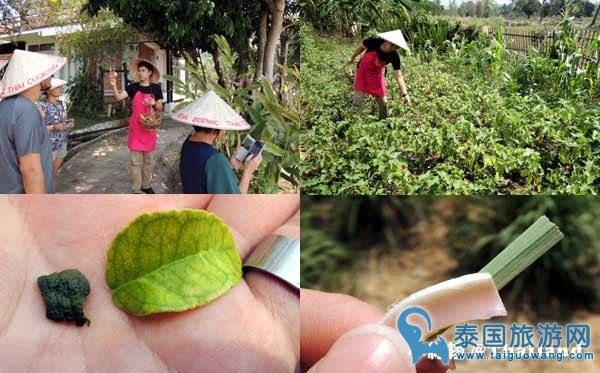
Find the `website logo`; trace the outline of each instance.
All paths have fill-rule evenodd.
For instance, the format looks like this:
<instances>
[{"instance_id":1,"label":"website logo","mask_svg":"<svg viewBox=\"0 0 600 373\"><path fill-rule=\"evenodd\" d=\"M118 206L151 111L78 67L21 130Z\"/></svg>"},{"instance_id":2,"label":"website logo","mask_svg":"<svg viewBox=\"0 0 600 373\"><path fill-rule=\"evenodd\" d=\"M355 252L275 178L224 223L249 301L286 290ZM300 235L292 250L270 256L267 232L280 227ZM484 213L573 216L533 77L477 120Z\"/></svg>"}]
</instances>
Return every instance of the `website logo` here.
<instances>
[{"instance_id":1,"label":"website logo","mask_svg":"<svg viewBox=\"0 0 600 373\"><path fill-rule=\"evenodd\" d=\"M467 323L455 326L455 339L449 343L442 337L438 336L435 342L422 342L423 330L419 326L408 323L408 318L412 315L420 315L427 323L427 333L432 332L432 324L430 316L426 310L417 306L413 306L404 310L397 319L397 328L407 343L411 351L412 363L415 364L424 356L441 359L444 364L448 365L451 358L455 360L502 360L510 362L517 361L554 361L559 363L567 360L576 361L595 360L594 353L583 350L591 346L591 329L589 324L569 324L565 327L556 323L538 323L537 328L533 325L512 323L507 329L507 325L490 323L484 324L480 335L478 325ZM535 341L536 333L540 337Z\"/></svg>"},{"instance_id":2,"label":"website logo","mask_svg":"<svg viewBox=\"0 0 600 373\"><path fill-rule=\"evenodd\" d=\"M422 331L420 327L408 323L407 318L411 315L416 314L420 315L426 320L428 327L427 333L432 330L431 319L428 313L421 307L414 306L408 308L401 313L397 322L397 328L409 346L412 357L412 363L416 364L423 355L438 355L446 366L449 363L450 355L448 344L443 337L438 336L436 341L429 343L421 341Z\"/></svg>"}]
</instances>

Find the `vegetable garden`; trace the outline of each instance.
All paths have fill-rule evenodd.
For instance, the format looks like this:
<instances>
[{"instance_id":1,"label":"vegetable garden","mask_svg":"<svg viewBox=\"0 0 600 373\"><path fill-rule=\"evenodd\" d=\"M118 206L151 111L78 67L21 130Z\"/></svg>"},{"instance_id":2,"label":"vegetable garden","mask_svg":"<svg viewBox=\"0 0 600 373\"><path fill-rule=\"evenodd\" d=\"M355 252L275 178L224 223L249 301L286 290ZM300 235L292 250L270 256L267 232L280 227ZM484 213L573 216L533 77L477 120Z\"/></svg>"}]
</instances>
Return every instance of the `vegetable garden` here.
<instances>
[{"instance_id":1,"label":"vegetable garden","mask_svg":"<svg viewBox=\"0 0 600 373\"><path fill-rule=\"evenodd\" d=\"M352 88L343 71L346 62L361 39L337 38L315 30L308 25L303 28L301 99L303 111L301 147L303 190L309 194L521 194L597 193L600 183L600 64L600 37L596 37L589 47L594 58L586 63L576 42L578 31L567 18L562 23L550 48L543 50L530 49L526 58L516 58L506 47L508 41L501 28L489 33L464 28L449 21L418 14L403 27L411 45L412 56L402 55L402 70L413 104L406 106L388 68L388 81L390 118L379 121L373 100L360 115L351 107Z\"/></svg>"}]
</instances>

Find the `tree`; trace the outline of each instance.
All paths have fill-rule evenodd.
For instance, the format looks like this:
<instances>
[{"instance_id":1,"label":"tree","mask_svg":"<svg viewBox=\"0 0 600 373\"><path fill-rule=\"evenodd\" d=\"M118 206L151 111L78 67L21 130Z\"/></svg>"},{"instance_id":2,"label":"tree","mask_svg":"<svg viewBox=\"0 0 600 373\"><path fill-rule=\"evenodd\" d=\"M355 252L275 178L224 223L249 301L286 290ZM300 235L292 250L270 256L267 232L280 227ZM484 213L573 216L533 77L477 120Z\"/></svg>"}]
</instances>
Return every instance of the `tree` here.
<instances>
[{"instance_id":1,"label":"tree","mask_svg":"<svg viewBox=\"0 0 600 373\"><path fill-rule=\"evenodd\" d=\"M3 33L11 33L19 30L21 25L21 18L19 13L11 3L13 3L6 0L0 0L0 31Z\"/></svg>"},{"instance_id":2,"label":"tree","mask_svg":"<svg viewBox=\"0 0 600 373\"><path fill-rule=\"evenodd\" d=\"M469 0L470 1L462 2L458 9L458 14L463 17L475 17L476 15L476 5L473 1Z\"/></svg>"},{"instance_id":3,"label":"tree","mask_svg":"<svg viewBox=\"0 0 600 373\"><path fill-rule=\"evenodd\" d=\"M518 0L516 4L516 8L526 15L528 19L537 11L540 9L540 4L538 0Z\"/></svg>"},{"instance_id":4,"label":"tree","mask_svg":"<svg viewBox=\"0 0 600 373\"><path fill-rule=\"evenodd\" d=\"M596 11L592 20L588 26L590 28L595 25L597 19L600 12L600 1L597 6Z\"/></svg>"},{"instance_id":5,"label":"tree","mask_svg":"<svg viewBox=\"0 0 600 373\"><path fill-rule=\"evenodd\" d=\"M458 8L456 4L456 0L450 0L449 5L448 11L448 15L453 17L458 15Z\"/></svg>"},{"instance_id":6,"label":"tree","mask_svg":"<svg viewBox=\"0 0 600 373\"><path fill-rule=\"evenodd\" d=\"M596 8L596 6L592 2L585 0L580 0L581 4L580 3L581 9L581 16L584 17L592 17Z\"/></svg>"},{"instance_id":7,"label":"tree","mask_svg":"<svg viewBox=\"0 0 600 373\"><path fill-rule=\"evenodd\" d=\"M134 27L139 31L153 35L159 43L169 47L174 53L182 55L186 53L190 55L194 64L201 64L201 51L206 51L212 54L220 81L223 81L219 60L218 49L213 39L213 35L223 35L239 55L237 70L239 75L247 73L252 36L257 30L259 51L256 62L257 70L261 70L268 79L272 81L277 46L282 29L286 0L225 0L221 1L203 0L180 1L176 0L158 0L154 1L140 0L90 0L86 10L95 15L104 7L110 8L128 24Z\"/></svg>"},{"instance_id":8,"label":"tree","mask_svg":"<svg viewBox=\"0 0 600 373\"><path fill-rule=\"evenodd\" d=\"M108 57L116 51L122 50L123 46L136 40L135 33L133 29L124 25L112 12L106 9L102 9L96 16L90 16L85 13L80 13L81 17L72 25L77 27L78 31L74 31L74 27L64 33L59 34L57 38L57 44L61 53L69 58L81 61L83 68L82 72L95 80L98 64L104 57ZM61 17L57 17L57 22L62 22Z\"/></svg>"},{"instance_id":9,"label":"tree","mask_svg":"<svg viewBox=\"0 0 600 373\"><path fill-rule=\"evenodd\" d=\"M264 58L263 62L264 71L264 75L269 81L273 81L273 76L276 54L277 43L279 42L283 26L284 13L286 4L284 0L264 0L271 13L271 26L267 34L267 38L265 44Z\"/></svg>"},{"instance_id":10,"label":"tree","mask_svg":"<svg viewBox=\"0 0 600 373\"><path fill-rule=\"evenodd\" d=\"M540 16L539 23L542 23L543 18L545 14L544 15L546 8L546 1L548 0L542 0L542 3L540 9Z\"/></svg>"}]
</instances>

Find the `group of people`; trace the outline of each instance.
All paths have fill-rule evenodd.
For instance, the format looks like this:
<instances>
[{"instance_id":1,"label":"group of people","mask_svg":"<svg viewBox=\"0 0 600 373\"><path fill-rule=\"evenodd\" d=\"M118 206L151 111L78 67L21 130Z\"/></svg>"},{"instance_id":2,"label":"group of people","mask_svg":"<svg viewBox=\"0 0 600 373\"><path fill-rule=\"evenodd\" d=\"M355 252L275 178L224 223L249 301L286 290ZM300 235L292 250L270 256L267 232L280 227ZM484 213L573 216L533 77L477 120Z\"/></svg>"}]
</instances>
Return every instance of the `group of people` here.
<instances>
[{"instance_id":1,"label":"group of people","mask_svg":"<svg viewBox=\"0 0 600 373\"><path fill-rule=\"evenodd\" d=\"M194 131L183 143L180 155L180 174L183 194L232 194L247 193L252 176L262 161L262 155L250 157L242 164L233 155L228 159L212 145L228 130L240 131L251 129L249 124L213 92L208 93L190 104L174 115L173 120L192 126ZM160 72L157 66L145 59L134 59L130 65L130 73L138 82L128 85L125 91L117 89L116 74L111 74L109 80L115 99L119 101L131 97L132 111L129 124L128 146L131 152L131 167L132 193L154 193L152 187L153 153L156 149L157 131L144 128L140 117L147 114L149 105L156 111L163 111L163 98L161 88L157 83L160 78ZM239 183L233 169L244 169Z\"/></svg>"},{"instance_id":2,"label":"group of people","mask_svg":"<svg viewBox=\"0 0 600 373\"><path fill-rule=\"evenodd\" d=\"M53 189L54 166L53 161L53 148L49 129L57 132L58 127L48 128L44 123L45 118L42 118L43 104L40 110L36 105L42 92L52 89L52 75L64 65L66 59L59 56L51 56L19 50L15 50L0 82L0 141L0 193L51 193ZM54 103L46 106L46 110L51 111L50 105L54 108ZM59 156L58 147L54 155ZM45 111L44 115L54 115Z\"/></svg>"},{"instance_id":3,"label":"group of people","mask_svg":"<svg viewBox=\"0 0 600 373\"><path fill-rule=\"evenodd\" d=\"M19 50L15 50L0 82L0 193L53 193L53 177L58 173L67 151L68 130L73 127L75 121L67 119L67 111L61 99L66 81L51 78L66 62L66 58ZM212 145L228 130L240 131L249 129L250 125L212 91L185 108L174 117L176 121L193 126L194 132L183 142L180 160L180 175L184 193L217 193L221 194L247 193L252 176L261 163L262 155L250 156L243 163L234 157L235 153L228 159ZM136 80L122 91L117 88L116 73L110 73L109 82L116 100L131 99L131 114L129 122L128 143L130 154L131 193L155 194L152 187L153 157L157 142L157 130L144 127L141 116L148 114L149 110L159 112L163 110L163 95L159 84L160 74L158 67L148 60L137 58L130 63L129 73ZM244 169L238 182L234 169Z\"/></svg>"}]
</instances>

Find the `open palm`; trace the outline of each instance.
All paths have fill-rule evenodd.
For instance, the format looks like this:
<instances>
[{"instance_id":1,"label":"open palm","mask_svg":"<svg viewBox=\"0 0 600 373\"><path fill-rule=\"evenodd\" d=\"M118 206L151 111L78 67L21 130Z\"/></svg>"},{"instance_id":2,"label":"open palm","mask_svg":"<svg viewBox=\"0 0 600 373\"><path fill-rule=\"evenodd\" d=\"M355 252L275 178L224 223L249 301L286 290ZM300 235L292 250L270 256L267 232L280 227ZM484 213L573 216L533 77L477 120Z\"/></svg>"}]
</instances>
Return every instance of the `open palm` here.
<instances>
[{"instance_id":1,"label":"open palm","mask_svg":"<svg viewBox=\"0 0 600 373\"><path fill-rule=\"evenodd\" d=\"M227 293L210 304L186 312L161 314L144 317L131 316L115 306L109 289L104 280L107 249L114 235L139 214L151 211L186 208L206 209L221 217L232 230L243 262L259 241L274 233L282 234L298 238L299 234L299 196L257 196L85 196L1 197L0 202L0 319L0 372L164 372L291 372L299 358L299 295L277 280L259 272L250 272ZM38 276L75 267L85 274L91 284L91 293L84 308L85 315L91 319L91 327L76 327L73 323L53 322L45 318L45 307L36 282Z\"/></svg>"}]
</instances>

